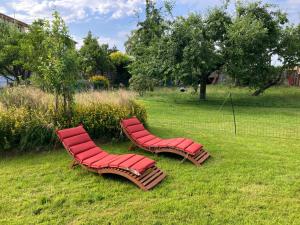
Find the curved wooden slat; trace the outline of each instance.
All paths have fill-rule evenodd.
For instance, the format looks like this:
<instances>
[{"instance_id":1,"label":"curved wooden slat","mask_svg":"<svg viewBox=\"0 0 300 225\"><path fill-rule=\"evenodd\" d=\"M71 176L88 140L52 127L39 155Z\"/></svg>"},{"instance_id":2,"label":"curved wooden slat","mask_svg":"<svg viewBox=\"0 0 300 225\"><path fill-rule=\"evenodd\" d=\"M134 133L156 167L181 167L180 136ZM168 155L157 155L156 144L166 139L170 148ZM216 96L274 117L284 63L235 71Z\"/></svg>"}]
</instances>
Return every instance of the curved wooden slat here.
<instances>
[{"instance_id":1,"label":"curved wooden slat","mask_svg":"<svg viewBox=\"0 0 300 225\"><path fill-rule=\"evenodd\" d=\"M204 150L200 151L200 154L198 154L194 156L188 154L184 152L177 149L167 148L160 148L156 150L155 153L172 153L178 155L179 155L190 161L197 166L201 166L204 162L206 160L210 157L209 153Z\"/></svg>"},{"instance_id":2,"label":"curved wooden slat","mask_svg":"<svg viewBox=\"0 0 300 225\"><path fill-rule=\"evenodd\" d=\"M107 168L99 169L97 172L100 174L115 174L126 178L135 184L143 190L146 191L152 188L161 182L166 176L166 174L155 166L147 170L152 172L150 172L150 173L146 171L143 173L146 173L149 177L149 173L151 176L147 179L145 180L141 179L141 176L137 176L125 170L116 168Z\"/></svg>"}]
</instances>

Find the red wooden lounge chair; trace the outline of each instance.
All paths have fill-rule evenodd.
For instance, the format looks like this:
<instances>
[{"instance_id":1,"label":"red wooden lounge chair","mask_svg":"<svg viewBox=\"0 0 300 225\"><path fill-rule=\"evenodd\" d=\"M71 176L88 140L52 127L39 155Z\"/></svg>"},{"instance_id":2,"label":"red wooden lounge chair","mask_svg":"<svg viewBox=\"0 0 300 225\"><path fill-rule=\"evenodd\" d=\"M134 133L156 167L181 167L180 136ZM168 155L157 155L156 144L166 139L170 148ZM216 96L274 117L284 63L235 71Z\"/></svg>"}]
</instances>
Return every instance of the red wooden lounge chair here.
<instances>
[{"instance_id":1,"label":"red wooden lounge chair","mask_svg":"<svg viewBox=\"0 0 300 225\"><path fill-rule=\"evenodd\" d=\"M177 154L182 156L194 163L195 165L200 166L204 161L210 157L209 153L204 150L201 144L197 143L190 139L182 138L162 139L152 134L144 128L143 124L135 117L124 120L120 122L123 131L130 140L132 141L133 145L131 149L135 146L148 151L155 153L167 152Z\"/></svg>"},{"instance_id":2,"label":"red wooden lounge chair","mask_svg":"<svg viewBox=\"0 0 300 225\"><path fill-rule=\"evenodd\" d=\"M99 173L100 174L107 174L105 173L116 174L125 177L144 190L148 190L152 188L165 178L166 174L155 166L155 161L139 155L134 154L116 155L110 154L97 147L83 127L82 125L77 127L57 131L57 134L63 145L74 159L71 168L77 165L80 165L90 171Z\"/></svg>"}]
</instances>

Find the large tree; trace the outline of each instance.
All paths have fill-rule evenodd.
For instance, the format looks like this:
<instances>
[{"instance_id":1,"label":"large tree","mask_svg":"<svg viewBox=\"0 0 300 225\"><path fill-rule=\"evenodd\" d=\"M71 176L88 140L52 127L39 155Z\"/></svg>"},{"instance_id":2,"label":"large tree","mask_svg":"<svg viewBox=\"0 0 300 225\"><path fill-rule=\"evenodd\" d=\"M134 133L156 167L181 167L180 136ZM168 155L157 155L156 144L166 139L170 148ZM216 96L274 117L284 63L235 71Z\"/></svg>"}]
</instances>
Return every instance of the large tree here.
<instances>
[{"instance_id":1,"label":"large tree","mask_svg":"<svg viewBox=\"0 0 300 225\"><path fill-rule=\"evenodd\" d=\"M226 42L226 65L227 73L232 76L238 85L245 85L256 90L253 95L258 95L264 92L264 90L278 83L281 79L283 67L277 66L272 63L272 59L280 57L281 49L281 45L284 27L288 21L286 15L276 8L268 4L262 4L261 2L247 3L247 4L239 2L236 8L236 15L232 24L228 29L228 39Z\"/></svg>"},{"instance_id":2,"label":"large tree","mask_svg":"<svg viewBox=\"0 0 300 225\"><path fill-rule=\"evenodd\" d=\"M28 64L27 63L29 59L29 55L27 53L25 43L26 37L26 33L21 32L16 26L0 21L0 76L4 77L8 80L12 82L16 81L18 84L22 80L26 79L30 76L31 72L27 68Z\"/></svg>"},{"instance_id":3,"label":"large tree","mask_svg":"<svg viewBox=\"0 0 300 225\"><path fill-rule=\"evenodd\" d=\"M291 69L296 66L300 67L300 24L296 25L298 26L290 26L286 27L283 33L282 42L281 40L280 47L280 52L279 54L282 58L282 63L284 68Z\"/></svg>"},{"instance_id":4,"label":"large tree","mask_svg":"<svg viewBox=\"0 0 300 225\"><path fill-rule=\"evenodd\" d=\"M179 80L185 84L194 86L196 91L199 83L200 83L200 100L206 100L206 87L209 75L215 71L221 69L225 62L223 55L224 49L224 41L227 37L226 28L231 22L231 18L227 14L224 8L216 8L209 11L207 15L203 17L199 14L194 13L185 18L181 17L177 18L172 26L169 40L169 44L164 46L173 48L173 50L169 52L172 54L169 58L173 56L173 60L169 61L175 63L172 65L174 69L173 73L177 80Z\"/></svg>"},{"instance_id":5,"label":"large tree","mask_svg":"<svg viewBox=\"0 0 300 225\"><path fill-rule=\"evenodd\" d=\"M157 8L155 2L151 0L146 0L146 9L145 11L146 17L144 21L138 23L136 30L132 31L130 36L125 44L126 48L126 52L133 57L133 62L129 66L129 70L132 75L132 78L130 82L132 87L136 90L139 89L145 89L145 83L148 89L152 89L154 79L160 76L160 71L157 54L158 54L158 44L160 40L163 36L166 29L166 25L163 17L161 9Z\"/></svg>"},{"instance_id":6,"label":"large tree","mask_svg":"<svg viewBox=\"0 0 300 225\"><path fill-rule=\"evenodd\" d=\"M92 33L89 30L87 37L84 38L84 43L80 50L79 49L80 59L80 64L81 70L85 77L89 77L94 75L100 73L102 74L111 70L112 66L112 65L109 58L110 49L109 51L108 45L102 44L104 45L100 45L97 37L93 37Z\"/></svg>"},{"instance_id":7,"label":"large tree","mask_svg":"<svg viewBox=\"0 0 300 225\"><path fill-rule=\"evenodd\" d=\"M62 111L65 116L66 116L67 122L70 122L72 114L73 95L75 90L76 83L79 77L78 66L78 56L75 47L75 42L70 37L68 29L65 23L58 13L54 11L53 16L53 20L50 22L46 20L42 21L40 20L35 22L31 31L33 32L28 40L32 54L34 55L35 62L31 63L34 74L33 80L45 90L55 94L55 116L59 115L58 113ZM39 43L35 42L38 40L42 41Z\"/></svg>"}]
</instances>

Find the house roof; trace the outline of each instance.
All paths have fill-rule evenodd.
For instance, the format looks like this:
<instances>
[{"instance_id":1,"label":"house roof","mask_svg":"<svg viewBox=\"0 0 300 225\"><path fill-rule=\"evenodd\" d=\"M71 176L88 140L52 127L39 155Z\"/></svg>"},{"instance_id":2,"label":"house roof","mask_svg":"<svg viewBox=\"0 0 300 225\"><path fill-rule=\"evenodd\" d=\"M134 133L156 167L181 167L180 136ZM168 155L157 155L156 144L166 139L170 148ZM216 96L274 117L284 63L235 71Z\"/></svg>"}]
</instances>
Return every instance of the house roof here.
<instances>
[{"instance_id":1,"label":"house roof","mask_svg":"<svg viewBox=\"0 0 300 225\"><path fill-rule=\"evenodd\" d=\"M6 21L17 24L18 25L25 28L29 27L30 26L26 23L11 17L2 13L0 13L0 18L1 18Z\"/></svg>"}]
</instances>

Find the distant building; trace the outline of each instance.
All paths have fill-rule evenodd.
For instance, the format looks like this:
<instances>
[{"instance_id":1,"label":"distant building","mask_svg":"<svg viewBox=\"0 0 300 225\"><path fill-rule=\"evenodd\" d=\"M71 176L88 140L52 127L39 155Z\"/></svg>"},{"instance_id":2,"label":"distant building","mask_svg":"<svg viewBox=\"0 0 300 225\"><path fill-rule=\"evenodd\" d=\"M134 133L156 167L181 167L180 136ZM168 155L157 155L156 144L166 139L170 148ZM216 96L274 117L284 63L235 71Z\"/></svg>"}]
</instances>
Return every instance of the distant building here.
<instances>
[{"instance_id":1,"label":"distant building","mask_svg":"<svg viewBox=\"0 0 300 225\"><path fill-rule=\"evenodd\" d=\"M300 67L295 67L294 69L286 71L286 76L287 82L289 86L300 86Z\"/></svg>"},{"instance_id":2,"label":"distant building","mask_svg":"<svg viewBox=\"0 0 300 225\"><path fill-rule=\"evenodd\" d=\"M29 26L27 23L21 21L11 17L2 13L0 13L0 20L8 23L11 24L15 25L20 31L25 32L28 30Z\"/></svg>"},{"instance_id":3,"label":"distant building","mask_svg":"<svg viewBox=\"0 0 300 225\"><path fill-rule=\"evenodd\" d=\"M208 76L208 80L207 84L214 84L212 85L219 84L224 84L229 80L230 80L228 76L224 73L218 70L210 74L209 78Z\"/></svg>"},{"instance_id":4,"label":"distant building","mask_svg":"<svg viewBox=\"0 0 300 225\"><path fill-rule=\"evenodd\" d=\"M0 76L0 88L5 87L7 84L7 80L3 77Z\"/></svg>"},{"instance_id":5,"label":"distant building","mask_svg":"<svg viewBox=\"0 0 300 225\"><path fill-rule=\"evenodd\" d=\"M2 13L0 13L0 21L13 25L14 25L22 32L27 32L29 27L30 26L26 23L11 17ZM8 83L6 79L0 75L0 88L3 87L7 86Z\"/></svg>"}]
</instances>

